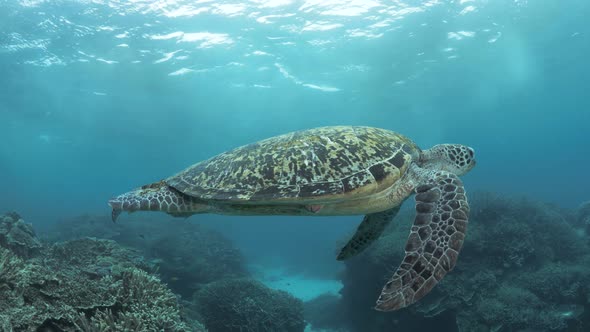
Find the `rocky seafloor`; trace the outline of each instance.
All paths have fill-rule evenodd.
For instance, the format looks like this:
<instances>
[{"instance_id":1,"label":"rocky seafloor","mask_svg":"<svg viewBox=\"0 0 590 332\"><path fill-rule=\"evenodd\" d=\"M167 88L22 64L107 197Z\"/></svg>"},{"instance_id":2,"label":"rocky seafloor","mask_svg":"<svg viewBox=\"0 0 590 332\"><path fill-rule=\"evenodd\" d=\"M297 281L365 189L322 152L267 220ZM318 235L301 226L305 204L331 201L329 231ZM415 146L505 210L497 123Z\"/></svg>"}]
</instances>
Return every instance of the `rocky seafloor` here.
<instances>
[{"instance_id":1,"label":"rocky seafloor","mask_svg":"<svg viewBox=\"0 0 590 332\"><path fill-rule=\"evenodd\" d=\"M456 267L433 291L417 304L396 312L382 313L371 309L383 284L401 260L413 213L410 208L403 209L381 238L360 255L346 262L338 277L343 286L339 294L328 293L304 302L287 292L271 289L253 277L242 254L223 235L192 222L181 222L170 228L164 220L154 220L113 224L106 216L82 216L63 221L37 235L33 227L16 213L0 214L0 331L287 331L511 331L589 331L590 325L590 201L573 210L522 198L506 197L491 193L474 193L471 198L471 215L467 238Z\"/></svg>"}]
</instances>

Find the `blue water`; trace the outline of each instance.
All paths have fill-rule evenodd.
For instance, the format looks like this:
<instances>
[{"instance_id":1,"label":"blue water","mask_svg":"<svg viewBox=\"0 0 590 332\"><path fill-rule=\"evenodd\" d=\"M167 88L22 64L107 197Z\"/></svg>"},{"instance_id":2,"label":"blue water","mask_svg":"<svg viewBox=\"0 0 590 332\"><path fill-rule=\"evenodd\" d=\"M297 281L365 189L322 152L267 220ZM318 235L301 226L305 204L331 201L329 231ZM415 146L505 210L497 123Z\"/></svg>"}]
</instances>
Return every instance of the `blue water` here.
<instances>
[{"instance_id":1,"label":"blue water","mask_svg":"<svg viewBox=\"0 0 590 332\"><path fill-rule=\"evenodd\" d=\"M585 0L553 1L502 0L418 1L176 1L58 1L26 0L0 2L0 211L15 210L36 226L81 214L109 214L108 198L170 175L194 163L231 148L288 131L327 125L346 124L376 126L401 132L425 148L444 142L464 143L476 148L478 166L464 178L468 191L486 190L509 194L519 194L573 208L589 197L590 133L589 67L590 51L590 2ZM297 265L329 270L339 264L333 261L337 240L352 230L360 217L309 219L302 218L193 216L190 221L200 221L224 231L248 256L261 258L268 248Z\"/></svg>"}]
</instances>

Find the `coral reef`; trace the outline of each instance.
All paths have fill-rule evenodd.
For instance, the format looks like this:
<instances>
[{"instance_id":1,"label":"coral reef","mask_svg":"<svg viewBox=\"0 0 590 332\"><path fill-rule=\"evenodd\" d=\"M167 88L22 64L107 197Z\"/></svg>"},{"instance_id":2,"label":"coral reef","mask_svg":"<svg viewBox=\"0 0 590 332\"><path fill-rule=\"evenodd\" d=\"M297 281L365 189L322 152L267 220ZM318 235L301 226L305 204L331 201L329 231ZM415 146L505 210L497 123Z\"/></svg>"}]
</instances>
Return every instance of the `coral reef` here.
<instances>
[{"instance_id":1,"label":"coral reef","mask_svg":"<svg viewBox=\"0 0 590 332\"><path fill-rule=\"evenodd\" d=\"M90 236L112 239L123 245L139 249L144 256L154 261L159 262L158 273L164 282L175 292L181 295L186 299L191 299L193 294L203 285L213 281L225 278L244 277L248 275L242 255L226 238L219 233L200 226L195 223L173 218L156 218L148 216L141 218L153 218L148 220L138 219L132 215L123 222L114 224L109 218L85 215L62 221L56 228L48 233L47 238L54 240L70 240Z\"/></svg>"},{"instance_id":2,"label":"coral reef","mask_svg":"<svg viewBox=\"0 0 590 332\"><path fill-rule=\"evenodd\" d=\"M217 280L228 278L244 277L248 276L243 257L239 251L232 246L231 242L219 233L204 228L192 223L177 224L173 232L164 233L152 240L147 251L147 256L160 260L159 271L163 280L176 292L187 298L191 298L194 292L204 285Z\"/></svg>"},{"instance_id":3,"label":"coral reef","mask_svg":"<svg viewBox=\"0 0 590 332\"><path fill-rule=\"evenodd\" d=\"M50 268L56 270L67 271L72 268L76 268L78 272L82 272L93 277L99 277L110 274L124 268L135 267L151 272L157 269L155 261L146 261L139 250L120 246L117 242L110 240L91 238L83 238L54 244L47 249L47 253L44 258L44 264Z\"/></svg>"},{"instance_id":4,"label":"coral reef","mask_svg":"<svg viewBox=\"0 0 590 332\"><path fill-rule=\"evenodd\" d=\"M311 330L329 331L346 331L346 328L344 320L342 316L341 300L339 296L329 293L325 293L308 301L304 302L304 316L307 322L311 324Z\"/></svg>"},{"instance_id":5,"label":"coral reef","mask_svg":"<svg viewBox=\"0 0 590 332\"><path fill-rule=\"evenodd\" d=\"M115 295L117 307L97 308L94 312L81 314L73 321L76 329L85 331L204 331L202 325L199 330L194 326L190 329L184 323L180 322L180 316L176 296L172 293L156 278L139 269L127 269L122 272L114 281L119 291Z\"/></svg>"},{"instance_id":6,"label":"coral reef","mask_svg":"<svg viewBox=\"0 0 590 332\"><path fill-rule=\"evenodd\" d=\"M202 320L208 330L212 332L229 332L233 331L254 332L302 332L306 328L303 314L303 303L288 293L271 289L257 281L245 278L238 279L227 279L210 283L200 289L195 295L195 302L199 311L202 316Z\"/></svg>"},{"instance_id":7,"label":"coral reef","mask_svg":"<svg viewBox=\"0 0 590 332\"><path fill-rule=\"evenodd\" d=\"M203 329L196 324L189 328L181 318L176 296L155 277L147 274L155 267L142 259L138 252L121 247L113 241L85 238L77 240L41 247L38 254L31 258L21 257L10 250L0 247L0 330L5 331L156 331L198 331ZM22 246L17 248L18 253Z\"/></svg>"},{"instance_id":8,"label":"coral reef","mask_svg":"<svg viewBox=\"0 0 590 332\"><path fill-rule=\"evenodd\" d=\"M577 211L577 216L579 220L585 223L590 223L590 201L586 201L580 205Z\"/></svg>"},{"instance_id":9,"label":"coral reef","mask_svg":"<svg viewBox=\"0 0 590 332\"><path fill-rule=\"evenodd\" d=\"M590 235L590 201L586 201L580 205L576 212L576 215L577 221L581 227L585 229L586 233Z\"/></svg>"},{"instance_id":10,"label":"coral reef","mask_svg":"<svg viewBox=\"0 0 590 332\"><path fill-rule=\"evenodd\" d=\"M11 212L0 217L0 246L9 249L14 253L21 257L27 258L38 254L41 247L41 243L37 238L31 224L27 224L17 213Z\"/></svg>"},{"instance_id":11,"label":"coral reef","mask_svg":"<svg viewBox=\"0 0 590 332\"><path fill-rule=\"evenodd\" d=\"M395 328L402 330L425 330L432 329L454 331L549 331L584 330L590 328L590 320L586 313L590 308L590 250L587 240L576 228L575 214L552 205L535 202L523 198L513 199L489 193L477 193L472 196L470 224L466 241L455 270L443 279L431 294L410 308L385 315L368 309L372 306L385 278L400 259L413 212L408 209L400 213L398 221L388 229L382 238L364 253L346 263L346 269L342 277L344 285L342 303L350 327L354 331L381 330Z\"/></svg>"}]
</instances>

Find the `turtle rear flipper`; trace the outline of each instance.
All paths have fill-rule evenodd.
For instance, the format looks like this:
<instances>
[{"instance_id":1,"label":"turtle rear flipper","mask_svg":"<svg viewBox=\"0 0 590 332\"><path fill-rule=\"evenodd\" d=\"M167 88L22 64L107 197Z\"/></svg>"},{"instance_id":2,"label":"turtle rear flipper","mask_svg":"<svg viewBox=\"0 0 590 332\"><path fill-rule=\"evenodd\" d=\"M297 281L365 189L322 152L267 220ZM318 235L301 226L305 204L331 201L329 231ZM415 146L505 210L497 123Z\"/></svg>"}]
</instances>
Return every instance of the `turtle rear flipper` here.
<instances>
[{"instance_id":1,"label":"turtle rear flipper","mask_svg":"<svg viewBox=\"0 0 590 332\"><path fill-rule=\"evenodd\" d=\"M337 257L337 260L346 260L356 255L364 250L373 242L380 237L387 226L395 217L400 209L400 205L385 211L383 211L366 215L353 236L341 250Z\"/></svg>"},{"instance_id":2,"label":"turtle rear flipper","mask_svg":"<svg viewBox=\"0 0 590 332\"><path fill-rule=\"evenodd\" d=\"M209 207L207 203L202 201L197 198L186 195L170 186L164 181L160 181L155 183L149 184L110 199L108 203L112 209L111 218L114 222L123 211L130 213L137 211L161 211L169 214L175 217L187 217L194 214L208 212Z\"/></svg>"},{"instance_id":3,"label":"turtle rear flipper","mask_svg":"<svg viewBox=\"0 0 590 332\"><path fill-rule=\"evenodd\" d=\"M431 171L419 174L423 184L416 188L416 217L406 244L404 260L383 288L375 309L382 311L391 311L405 307L417 301L427 294L455 265L464 240L468 220L469 208L462 182L457 176L451 173L442 171Z\"/></svg>"}]
</instances>

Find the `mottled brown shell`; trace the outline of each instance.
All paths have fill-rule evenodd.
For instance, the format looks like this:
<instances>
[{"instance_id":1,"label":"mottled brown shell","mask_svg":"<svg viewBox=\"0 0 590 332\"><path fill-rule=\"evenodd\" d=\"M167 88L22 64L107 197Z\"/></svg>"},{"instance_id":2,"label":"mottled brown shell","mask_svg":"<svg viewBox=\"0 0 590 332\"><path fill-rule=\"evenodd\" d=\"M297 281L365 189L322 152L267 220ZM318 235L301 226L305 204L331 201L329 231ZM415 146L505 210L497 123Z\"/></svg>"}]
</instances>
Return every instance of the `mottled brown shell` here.
<instances>
[{"instance_id":1,"label":"mottled brown shell","mask_svg":"<svg viewBox=\"0 0 590 332\"><path fill-rule=\"evenodd\" d=\"M248 202L306 202L331 201L361 197L382 191L400 179L413 159L417 158L420 150L411 140L394 132L371 127L332 126L300 131L278 136L237 148L196 164L165 180L167 184L188 195L207 200L216 200Z\"/></svg>"}]
</instances>

